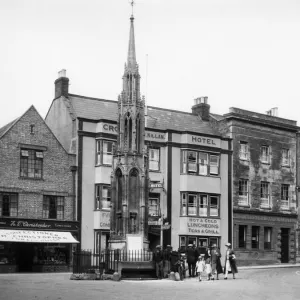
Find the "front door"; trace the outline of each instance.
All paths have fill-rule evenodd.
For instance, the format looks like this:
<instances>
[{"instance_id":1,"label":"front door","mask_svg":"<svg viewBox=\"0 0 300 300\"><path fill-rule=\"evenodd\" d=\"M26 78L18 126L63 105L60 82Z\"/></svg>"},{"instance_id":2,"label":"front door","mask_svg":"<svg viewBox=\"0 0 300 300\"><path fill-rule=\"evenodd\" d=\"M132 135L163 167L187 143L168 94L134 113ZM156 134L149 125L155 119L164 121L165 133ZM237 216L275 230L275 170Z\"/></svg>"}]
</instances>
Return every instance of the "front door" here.
<instances>
[{"instance_id":1,"label":"front door","mask_svg":"<svg viewBox=\"0 0 300 300\"><path fill-rule=\"evenodd\" d=\"M281 228L281 263L288 263L289 259L289 229L287 228Z\"/></svg>"}]
</instances>

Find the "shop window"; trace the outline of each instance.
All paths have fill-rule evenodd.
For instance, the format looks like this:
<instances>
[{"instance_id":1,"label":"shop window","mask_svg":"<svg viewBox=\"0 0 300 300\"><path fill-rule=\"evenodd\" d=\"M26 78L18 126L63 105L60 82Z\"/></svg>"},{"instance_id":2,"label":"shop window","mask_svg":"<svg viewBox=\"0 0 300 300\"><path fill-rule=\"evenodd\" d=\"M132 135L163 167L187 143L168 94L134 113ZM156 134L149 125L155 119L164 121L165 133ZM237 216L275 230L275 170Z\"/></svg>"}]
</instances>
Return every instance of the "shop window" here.
<instances>
[{"instance_id":1,"label":"shop window","mask_svg":"<svg viewBox=\"0 0 300 300\"><path fill-rule=\"evenodd\" d=\"M95 208L96 210L101 209L110 209L111 203L111 187L107 185L97 184L95 186Z\"/></svg>"},{"instance_id":2,"label":"shop window","mask_svg":"<svg viewBox=\"0 0 300 300\"><path fill-rule=\"evenodd\" d=\"M219 217L220 212L219 211L219 198L218 196L208 195L189 193L181 193L181 216L186 216L186 215L190 216L211 217Z\"/></svg>"},{"instance_id":3,"label":"shop window","mask_svg":"<svg viewBox=\"0 0 300 300\"><path fill-rule=\"evenodd\" d=\"M249 205L249 187L248 180L243 179L239 179L239 193L238 204L242 206L245 205Z\"/></svg>"},{"instance_id":4,"label":"shop window","mask_svg":"<svg viewBox=\"0 0 300 300\"><path fill-rule=\"evenodd\" d=\"M38 265L40 266L45 265L49 266L50 265L65 265L69 263L69 259L70 245L52 244L53 245L37 244L38 245L33 247L33 255L34 253L33 261L33 265Z\"/></svg>"},{"instance_id":5,"label":"shop window","mask_svg":"<svg viewBox=\"0 0 300 300\"><path fill-rule=\"evenodd\" d=\"M44 195L43 204L43 218L52 219L63 220L64 218L64 197L54 196Z\"/></svg>"},{"instance_id":6,"label":"shop window","mask_svg":"<svg viewBox=\"0 0 300 300\"><path fill-rule=\"evenodd\" d=\"M160 214L160 209L159 205L160 201L160 194L150 193L149 196L148 204L149 216L159 216Z\"/></svg>"},{"instance_id":7,"label":"shop window","mask_svg":"<svg viewBox=\"0 0 300 300\"><path fill-rule=\"evenodd\" d=\"M160 149L158 148L150 148L149 151L149 170L155 171L159 171L160 167Z\"/></svg>"},{"instance_id":8,"label":"shop window","mask_svg":"<svg viewBox=\"0 0 300 300\"><path fill-rule=\"evenodd\" d=\"M240 160L249 160L249 147L247 142L241 141L240 140L240 145L239 156Z\"/></svg>"},{"instance_id":9,"label":"shop window","mask_svg":"<svg viewBox=\"0 0 300 300\"><path fill-rule=\"evenodd\" d=\"M25 178L31 178L40 179L42 178L43 168L43 152L41 151L32 150L28 149L21 149L20 166L20 177Z\"/></svg>"},{"instance_id":10,"label":"shop window","mask_svg":"<svg viewBox=\"0 0 300 300\"><path fill-rule=\"evenodd\" d=\"M264 249L267 250L271 250L271 242L272 232L272 228L268 227L265 227L264 230Z\"/></svg>"},{"instance_id":11,"label":"shop window","mask_svg":"<svg viewBox=\"0 0 300 300\"><path fill-rule=\"evenodd\" d=\"M238 230L238 247L241 248L246 248L246 240L247 226L245 225L239 225L238 228L239 232Z\"/></svg>"},{"instance_id":12,"label":"shop window","mask_svg":"<svg viewBox=\"0 0 300 300\"><path fill-rule=\"evenodd\" d=\"M261 194L260 192L261 198L261 206L264 207L269 207L270 205L270 189L269 182L263 182L262 180L261 185Z\"/></svg>"},{"instance_id":13,"label":"shop window","mask_svg":"<svg viewBox=\"0 0 300 300\"><path fill-rule=\"evenodd\" d=\"M261 154L260 159L262 163L268 163L269 165L270 161L270 147L268 146L261 146Z\"/></svg>"},{"instance_id":14,"label":"shop window","mask_svg":"<svg viewBox=\"0 0 300 300\"><path fill-rule=\"evenodd\" d=\"M206 175L204 176L211 175L218 175L219 173L219 157L218 155L214 155L202 152L183 150L182 152L182 156L181 160L182 160L181 172L184 174L191 174Z\"/></svg>"},{"instance_id":15,"label":"shop window","mask_svg":"<svg viewBox=\"0 0 300 300\"><path fill-rule=\"evenodd\" d=\"M112 165L113 154L113 150L115 143L116 142L104 140L96 140L96 165L102 165L100 164L107 165Z\"/></svg>"},{"instance_id":16,"label":"shop window","mask_svg":"<svg viewBox=\"0 0 300 300\"><path fill-rule=\"evenodd\" d=\"M0 216L12 217L16 217L18 214L18 194L8 193L0 193Z\"/></svg>"},{"instance_id":17,"label":"shop window","mask_svg":"<svg viewBox=\"0 0 300 300\"><path fill-rule=\"evenodd\" d=\"M252 234L251 241L252 243L251 242L252 249L258 249L259 247L259 226L252 226Z\"/></svg>"},{"instance_id":18,"label":"shop window","mask_svg":"<svg viewBox=\"0 0 300 300\"><path fill-rule=\"evenodd\" d=\"M198 247L200 254L205 254L208 246L208 238L198 238Z\"/></svg>"},{"instance_id":19,"label":"shop window","mask_svg":"<svg viewBox=\"0 0 300 300\"><path fill-rule=\"evenodd\" d=\"M192 246L196 247L196 237L193 237L189 236L188 239L188 245L194 245Z\"/></svg>"},{"instance_id":20,"label":"shop window","mask_svg":"<svg viewBox=\"0 0 300 300\"><path fill-rule=\"evenodd\" d=\"M282 166L290 166L290 153L289 149L282 149Z\"/></svg>"},{"instance_id":21,"label":"shop window","mask_svg":"<svg viewBox=\"0 0 300 300\"><path fill-rule=\"evenodd\" d=\"M281 187L281 208L285 209L289 209L289 185L285 184L282 184Z\"/></svg>"}]
</instances>

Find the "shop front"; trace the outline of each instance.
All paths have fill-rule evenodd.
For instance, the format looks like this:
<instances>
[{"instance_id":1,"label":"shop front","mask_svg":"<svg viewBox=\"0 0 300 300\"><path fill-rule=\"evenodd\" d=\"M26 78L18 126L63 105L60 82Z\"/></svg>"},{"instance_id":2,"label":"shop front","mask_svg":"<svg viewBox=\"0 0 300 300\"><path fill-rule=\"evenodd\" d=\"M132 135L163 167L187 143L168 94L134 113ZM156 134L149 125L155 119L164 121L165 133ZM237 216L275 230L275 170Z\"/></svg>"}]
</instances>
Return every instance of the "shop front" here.
<instances>
[{"instance_id":1,"label":"shop front","mask_svg":"<svg viewBox=\"0 0 300 300\"><path fill-rule=\"evenodd\" d=\"M293 263L296 259L296 239L297 217L296 215L289 215L265 213L240 213L234 213L234 230L233 228L234 245L235 251L241 265L261 265L279 263Z\"/></svg>"},{"instance_id":2,"label":"shop front","mask_svg":"<svg viewBox=\"0 0 300 300\"><path fill-rule=\"evenodd\" d=\"M220 224L220 219L211 218L191 217L180 217L180 226L179 243L179 247L180 251L185 251L188 245L190 244L194 245L194 247L198 248L200 254L204 254L207 248L214 244L216 244L219 248L221 247Z\"/></svg>"},{"instance_id":3,"label":"shop front","mask_svg":"<svg viewBox=\"0 0 300 300\"><path fill-rule=\"evenodd\" d=\"M72 264L72 253L78 243L76 239L79 227L77 222L51 221L45 221L29 219L6 219L2 218L0 221L0 273L27 272L63 272L70 271Z\"/></svg>"}]
</instances>

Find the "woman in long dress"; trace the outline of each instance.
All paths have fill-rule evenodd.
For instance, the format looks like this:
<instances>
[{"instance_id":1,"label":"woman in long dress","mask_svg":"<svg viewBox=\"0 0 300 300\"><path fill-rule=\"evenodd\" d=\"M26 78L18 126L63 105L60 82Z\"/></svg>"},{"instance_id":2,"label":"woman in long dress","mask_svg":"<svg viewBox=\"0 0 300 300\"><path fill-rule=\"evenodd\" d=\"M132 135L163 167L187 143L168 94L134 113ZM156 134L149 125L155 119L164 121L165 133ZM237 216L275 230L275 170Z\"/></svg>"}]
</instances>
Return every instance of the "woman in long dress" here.
<instances>
[{"instance_id":1,"label":"woman in long dress","mask_svg":"<svg viewBox=\"0 0 300 300\"><path fill-rule=\"evenodd\" d=\"M237 267L236 264L236 258L234 252L231 247L231 245L232 244L228 243L224 245L228 248L226 250L225 261L224 274L224 279L227 280L228 272L231 272L233 275L233 279L235 279L235 274L238 273Z\"/></svg>"}]
</instances>

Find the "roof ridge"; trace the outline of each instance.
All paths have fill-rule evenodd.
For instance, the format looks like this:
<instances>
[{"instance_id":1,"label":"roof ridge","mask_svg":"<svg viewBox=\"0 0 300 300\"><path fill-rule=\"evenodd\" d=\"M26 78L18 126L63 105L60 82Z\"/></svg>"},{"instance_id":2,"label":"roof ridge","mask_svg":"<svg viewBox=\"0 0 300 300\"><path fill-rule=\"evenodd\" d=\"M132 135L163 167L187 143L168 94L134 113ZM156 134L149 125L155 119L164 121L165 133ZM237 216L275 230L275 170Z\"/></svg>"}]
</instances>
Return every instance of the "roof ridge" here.
<instances>
[{"instance_id":1,"label":"roof ridge","mask_svg":"<svg viewBox=\"0 0 300 300\"><path fill-rule=\"evenodd\" d=\"M109 100L107 99L97 98L85 96L74 94L69 94L69 96L74 97L78 97L90 100L102 101L107 102L117 103L117 100Z\"/></svg>"}]
</instances>

